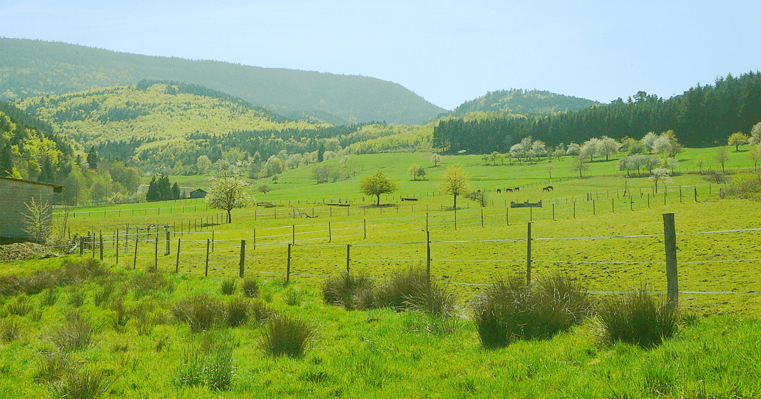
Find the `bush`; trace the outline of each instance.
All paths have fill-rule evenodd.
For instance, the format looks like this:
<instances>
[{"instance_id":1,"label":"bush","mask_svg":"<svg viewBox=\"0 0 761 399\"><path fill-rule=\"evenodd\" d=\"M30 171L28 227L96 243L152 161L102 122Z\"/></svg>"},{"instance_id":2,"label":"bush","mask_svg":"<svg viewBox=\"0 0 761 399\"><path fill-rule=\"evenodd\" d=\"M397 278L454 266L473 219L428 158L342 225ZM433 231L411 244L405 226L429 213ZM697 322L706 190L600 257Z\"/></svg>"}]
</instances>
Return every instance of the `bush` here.
<instances>
[{"instance_id":1,"label":"bush","mask_svg":"<svg viewBox=\"0 0 761 399\"><path fill-rule=\"evenodd\" d=\"M221 320L224 312L223 307L220 301L204 293L199 293L190 298L183 299L176 304L173 311L176 318L188 323L192 332L196 333L210 329L214 324Z\"/></svg>"},{"instance_id":2,"label":"bush","mask_svg":"<svg viewBox=\"0 0 761 399\"><path fill-rule=\"evenodd\" d=\"M365 293L372 292L372 281L363 276L356 276L344 271L340 276L328 278L322 285L323 299L326 304L341 306L348 310L357 309L364 309L367 304L367 300L366 295L358 301L357 294L361 292Z\"/></svg>"},{"instance_id":3,"label":"bush","mask_svg":"<svg viewBox=\"0 0 761 399\"><path fill-rule=\"evenodd\" d=\"M95 332L95 328L90 323L88 319L77 311L72 311L66 317L63 324L59 328L53 335L51 339L58 348L64 351L80 349L89 347L92 342L92 339Z\"/></svg>"},{"instance_id":4,"label":"bush","mask_svg":"<svg viewBox=\"0 0 761 399\"><path fill-rule=\"evenodd\" d=\"M650 348L661 344L664 338L668 338L676 333L679 322L679 314L676 308L668 304L665 300L659 301L652 295L642 288L639 292L614 297L602 302L598 314L602 324L604 337L609 342L620 341L637 345L644 348Z\"/></svg>"},{"instance_id":5,"label":"bush","mask_svg":"<svg viewBox=\"0 0 761 399\"><path fill-rule=\"evenodd\" d=\"M486 289L484 293L477 298L473 307L474 320L482 345L487 348L503 347L517 339L547 339L562 331L566 331L579 322L590 313L591 306L586 291L566 277L554 276L539 280L535 286L528 287L521 276L505 281L499 281Z\"/></svg>"},{"instance_id":6,"label":"bush","mask_svg":"<svg viewBox=\"0 0 761 399\"><path fill-rule=\"evenodd\" d=\"M430 315L448 317L453 316L456 302L456 297L452 294L444 290L442 286L433 281L427 284L417 287L413 293L407 297L407 305L409 309L421 311Z\"/></svg>"},{"instance_id":7,"label":"bush","mask_svg":"<svg viewBox=\"0 0 761 399\"><path fill-rule=\"evenodd\" d=\"M237 282L235 278L230 278L224 280L221 285L221 291L223 295L232 295L235 293L237 286Z\"/></svg>"},{"instance_id":8,"label":"bush","mask_svg":"<svg viewBox=\"0 0 761 399\"><path fill-rule=\"evenodd\" d=\"M255 278L250 276L246 276L243 280L241 284L241 289L243 293L246 297L252 298L258 296L259 286L259 281Z\"/></svg>"},{"instance_id":9,"label":"bush","mask_svg":"<svg viewBox=\"0 0 761 399\"><path fill-rule=\"evenodd\" d=\"M293 358L302 356L314 335L314 329L303 321L280 315L276 315L271 317L264 331L261 343L262 347L266 353L276 356L286 355Z\"/></svg>"},{"instance_id":10,"label":"bush","mask_svg":"<svg viewBox=\"0 0 761 399\"><path fill-rule=\"evenodd\" d=\"M727 196L734 197L757 200L761 199L761 176L751 173L743 173L734 177L730 186L727 190Z\"/></svg>"}]
</instances>

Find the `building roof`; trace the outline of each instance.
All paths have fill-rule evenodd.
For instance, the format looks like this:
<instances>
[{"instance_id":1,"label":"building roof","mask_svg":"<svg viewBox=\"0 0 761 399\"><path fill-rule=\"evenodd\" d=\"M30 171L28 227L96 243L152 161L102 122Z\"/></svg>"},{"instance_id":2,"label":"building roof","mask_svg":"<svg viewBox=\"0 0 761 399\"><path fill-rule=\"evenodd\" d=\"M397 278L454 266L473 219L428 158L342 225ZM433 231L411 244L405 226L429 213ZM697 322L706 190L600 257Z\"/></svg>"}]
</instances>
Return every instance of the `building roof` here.
<instances>
[{"instance_id":1,"label":"building roof","mask_svg":"<svg viewBox=\"0 0 761 399\"><path fill-rule=\"evenodd\" d=\"M23 183L38 185L48 186L56 188L63 187L62 185L58 185L49 183L39 182L29 180L19 179L8 177L0 177L0 179L5 180L13 181Z\"/></svg>"}]
</instances>

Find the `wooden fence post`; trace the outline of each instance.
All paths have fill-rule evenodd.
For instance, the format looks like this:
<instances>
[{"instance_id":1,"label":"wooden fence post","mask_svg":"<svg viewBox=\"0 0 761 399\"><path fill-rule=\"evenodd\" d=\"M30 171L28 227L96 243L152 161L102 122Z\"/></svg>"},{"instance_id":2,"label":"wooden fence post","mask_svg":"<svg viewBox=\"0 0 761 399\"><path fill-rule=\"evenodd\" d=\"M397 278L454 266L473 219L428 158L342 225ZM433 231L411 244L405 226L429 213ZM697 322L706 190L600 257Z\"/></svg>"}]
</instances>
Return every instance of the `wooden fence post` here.
<instances>
[{"instance_id":1,"label":"wooden fence post","mask_svg":"<svg viewBox=\"0 0 761 399\"><path fill-rule=\"evenodd\" d=\"M102 232L99 232L99 255L100 261L103 261L104 252L103 243L103 237Z\"/></svg>"},{"instance_id":2,"label":"wooden fence post","mask_svg":"<svg viewBox=\"0 0 761 399\"><path fill-rule=\"evenodd\" d=\"M158 268L157 270L158 249L158 246L159 236L157 232L155 239L155 247L154 264L154 268L157 272Z\"/></svg>"},{"instance_id":3,"label":"wooden fence post","mask_svg":"<svg viewBox=\"0 0 761 399\"><path fill-rule=\"evenodd\" d=\"M675 227L674 213L663 214L664 228L664 240L666 257L667 279L667 295L669 305L675 308L678 306L678 284L677 259L676 248L677 250Z\"/></svg>"},{"instance_id":4,"label":"wooden fence post","mask_svg":"<svg viewBox=\"0 0 761 399\"><path fill-rule=\"evenodd\" d=\"M292 244L289 243L287 249L287 264L286 277L286 281L285 279L286 284L289 284L290 280L291 260L291 250Z\"/></svg>"},{"instance_id":5,"label":"wooden fence post","mask_svg":"<svg viewBox=\"0 0 761 399\"><path fill-rule=\"evenodd\" d=\"M351 245L349 244L347 244L346 253L346 270L348 276L350 273L350 249Z\"/></svg>"},{"instance_id":6,"label":"wooden fence post","mask_svg":"<svg viewBox=\"0 0 761 399\"><path fill-rule=\"evenodd\" d=\"M329 220L328 224L329 240L329 242L332 242L332 234L331 223Z\"/></svg>"},{"instance_id":7,"label":"wooden fence post","mask_svg":"<svg viewBox=\"0 0 761 399\"><path fill-rule=\"evenodd\" d=\"M205 277L209 276L208 275L209 261L209 255L210 241L208 238L207 240L206 254L205 269Z\"/></svg>"},{"instance_id":8,"label":"wooden fence post","mask_svg":"<svg viewBox=\"0 0 761 399\"><path fill-rule=\"evenodd\" d=\"M364 232L363 239L366 239L367 237L367 228L366 219L363 219L363 228Z\"/></svg>"},{"instance_id":9,"label":"wooden fence post","mask_svg":"<svg viewBox=\"0 0 761 399\"><path fill-rule=\"evenodd\" d=\"M427 278L428 284L430 284L431 278L431 260L430 239L430 233L427 229L426 232L426 247L427 245L426 252L426 264Z\"/></svg>"},{"instance_id":10,"label":"wooden fence post","mask_svg":"<svg viewBox=\"0 0 761 399\"><path fill-rule=\"evenodd\" d=\"M170 244L171 234L169 229L167 225L166 230L166 249L165 256L169 255L170 253Z\"/></svg>"},{"instance_id":11,"label":"wooden fence post","mask_svg":"<svg viewBox=\"0 0 761 399\"><path fill-rule=\"evenodd\" d=\"M531 282L531 265L532 261L531 252L531 240L532 242L531 234L531 230L532 222L528 222L527 235L527 285L530 286Z\"/></svg>"},{"instance_id":12,"label":"wooden fence post","mask_svg":"<svg viewBox=\"0 0 761 399\"><path fill-rule=\"evenodd\" d=\"M181 238L178 238L177 250L176 261L176 266L175 273L178 273L179 269L179 264L181 245Z\"/></svg>"},{"instance_id":13,"label":"wooden fence post","mask_svg":"<svg viewBox=\"0 0 761 399\"><path fill-rule=\"evenodd\" d=\"M136 269L136 261L138 249L139 233L137 233L135 239L135 249L133 263L133 270Z\"/></svg>"},{"instance_id":14,"label":"wooden fence post","mask_svg":"<svg viewBox=\"0 0 761 399\"><path fill-rule=\"evenodd\" d=\"M240 258L239 267L239 277L242 278L244 277L245 267L245 252L246 242L245 240L241 240Z\"/></svg>"}]
</instances>

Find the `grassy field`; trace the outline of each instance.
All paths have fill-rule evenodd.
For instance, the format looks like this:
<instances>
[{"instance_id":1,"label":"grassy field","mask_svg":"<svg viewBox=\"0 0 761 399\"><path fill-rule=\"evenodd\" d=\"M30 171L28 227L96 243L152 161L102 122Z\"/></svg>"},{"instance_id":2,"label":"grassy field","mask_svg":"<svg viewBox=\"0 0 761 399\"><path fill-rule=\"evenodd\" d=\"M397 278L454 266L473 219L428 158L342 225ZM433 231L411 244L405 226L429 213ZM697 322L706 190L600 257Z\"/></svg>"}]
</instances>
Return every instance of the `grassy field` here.
<instances>
[{"instance_id":1,"label":"grassy field","mask_svg":"<svg viewBox=\"0 0 761 399\"><path fill-rule=\"evenodd\" d=\"M705 180L705 174L682 173L667 184L666 197L644 178L624 178L614 173L615 161L593 163L588 178L574 179L566 160L552 162L554 192L541 191L549 180L546 160L536 165L485 166L478 156L446 157L441 165L429 168L426 181L411 181L405 170L413 163L428 165L428 154L385 154L350 157L359 174L349 181L318 185L311 182L311 166L284 173L273 191L256 199L276 204L233 211L233 223L220 224L221 214L200 202L184 201L78 209L67 220L72 233L103 232L105 274L53 289L58 299L51 304L50 291L0 296L3 306L2 332L15 322L19 336L1 343L0 397L52 397L59 381L49 376L51 354L65 353L69 362L99 373L110 383L103 396L148 398L347 397L620 397L758 397L761 393L758 365L759 264L757 201L718 198L721 185ZM666 287L662 214L676 214L681 312L689 315L676 336L655 349L601 341L599 321L594 318L551 339L516 342L503 349L483 350L471 319L471 302L493 279L525 274L527 224L531 220L533 277L563 273L588 287L596 300L643 287L661 293ZM225 301L241 295L240 289L231 296L221 294L221 284L238 275L241 240L246 240L245 274L259 278L258 302L275 312L304 320L317 331L311 347L301 358L273 357L263 352L260 342L265 327L253 321L234 328L221 323L205 332L194 332L174 314L178 302L202 292ZM352 312L323 304L319 287L327 276L340 274L349 265L352 272L383 281L399 271L426 264L426 229L430 232L432 277L458 298L459 318L445 323L423 313L380 309ZM206 386L181 382L194 354L226 347L232 364L231 382L223 393ZM486 208L460 198L457 211L450 210L452 199L436 189L439 174L453 162L460 162L472 175L471 185L490 192ZM358 191L358 180L380 169L400 181L401 191L382 198L380 209ZM75 350L60 349L57 338L70 319L75 308L94 325L91 344ZM0 276L21 276L59 268L62 261L80 261L78 253L61 258L30 260L3 265ZM701 157L710 158L715 149L684 151L683 169ZM510 201L543 201L543 206L532 211L509 207ZM742 153L731 153L734 168L752 166ZM496 188L522 187L519 193L495 193ZM100 257L99 251L87 247L81 258ZM119 261L116 265L116 231L119 235ZM282 284L289 264L291 284ZM163 226L169 226L169 255ZM415 196L418 202L402 202L398 198ZM209 276L204 278L209 243ZM156 262L160 274L147 272ZM106 286L114 293L105 299Z\"/></svg>"}]
</instances>

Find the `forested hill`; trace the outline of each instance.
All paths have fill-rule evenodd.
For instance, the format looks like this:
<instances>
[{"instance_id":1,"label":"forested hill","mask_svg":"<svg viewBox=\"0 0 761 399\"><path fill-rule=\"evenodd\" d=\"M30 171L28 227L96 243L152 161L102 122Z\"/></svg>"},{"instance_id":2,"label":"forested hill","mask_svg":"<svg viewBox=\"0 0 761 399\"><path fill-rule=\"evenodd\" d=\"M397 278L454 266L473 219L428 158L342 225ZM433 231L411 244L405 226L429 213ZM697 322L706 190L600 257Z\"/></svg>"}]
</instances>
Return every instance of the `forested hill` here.
<instances>
[{"instance_id":1,"label":"forested hill","mask_svg":"<svg viewBox=\"0 0 761 399\"><path fill-rule=\"evenodd\" d=\"M451 112L441 115L458 117L473 113L516 114L545 114L570 111L575 111L590 107L596 103L594 101L580 98L552 93L547 91L511 89L489 92L483 96L464 103Z\"/></svg>"},{"instance_id":2,"label":"forested hill","mask_svg":"<svg viewBox=\"0 0 761 399\"><path fill-rule=\"evenodd\" d=\"M50 183L54 182L60 173L68 173L66 162L72 155L72 150L60 137L53 133L53 128L48 124L40 120L9 103L0 101L0 176L20 178Z\"/></svg>"},{"instance_id":3,"label":"forested hill","mask_svg":"<svg viewBox=\"0 0 761 399\"><path fill-rule=\"evenodd\" d=\"M399 124L422 124L445 110L430 103L398 84L367 77L247 66L214 61L195 61L176 58L156 57L130 54L56 42L21 39L0 38L0 99L13 99L54 94L62 94L118 85L134 84L144 79L170 80L199 85L224 92L287 117L314 119L336 124L378 121Z\"/></svg>"},{"instance_id":4,"label":"forested hill","mask_svg":"<svg viewBox=\"0 0 761 399\"><path fill-rule=\"evenodd\" d=\"M523 117L492 118L481 120L469 120L462 118L443 119L434 129L433 147L443 152L453 153L464 150L471 153L507 152L513 144L528 136L552 146L562 143L580 143L593 137L607 136L616 139L628 137L639 139L649 132L661 132L673 130L680 143L689 147L708 146L727 142L728 136L735 132L748 133L753 125L761 120L761 74L757 71L734 77L718 78L714 85L698 85L677 96L667 99L641 92L625 101L620 98L607 105L598 104L578 111L545 115L527 115Z\"/></svg>"}]
</instances>

